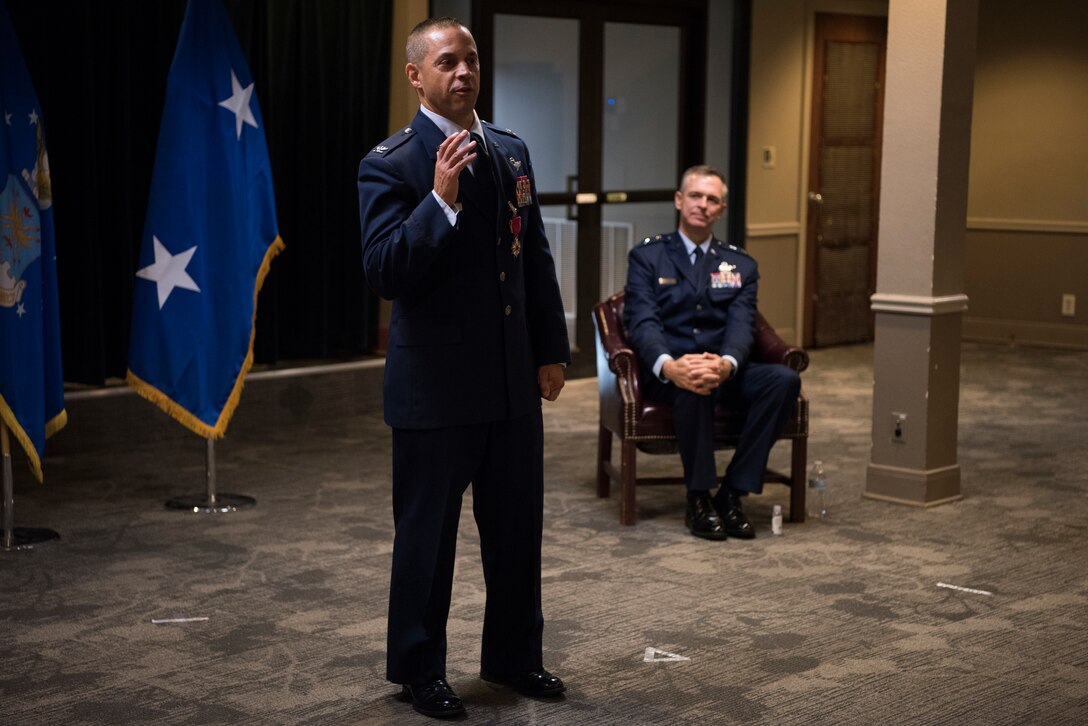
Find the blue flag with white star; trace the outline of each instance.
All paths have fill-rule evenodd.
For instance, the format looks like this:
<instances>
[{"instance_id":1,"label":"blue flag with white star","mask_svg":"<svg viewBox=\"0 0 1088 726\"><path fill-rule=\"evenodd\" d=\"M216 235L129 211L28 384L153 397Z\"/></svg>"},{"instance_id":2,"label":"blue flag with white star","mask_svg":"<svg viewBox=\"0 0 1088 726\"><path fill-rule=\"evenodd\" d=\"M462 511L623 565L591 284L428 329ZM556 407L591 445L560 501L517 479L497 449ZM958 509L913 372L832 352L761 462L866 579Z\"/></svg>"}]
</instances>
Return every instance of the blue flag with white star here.
<instances>
[{"instance_id":1,"label":"blue flag with white star","mask_svg":"<svg viewBox=\"0 0 1088 726\"><path fill-rule=\"evenodd\" d=\"M221 0L189 0L169 76L135 284L127 382L137 391L203 438L221 438L239 401L244 378L251 366L257 295L272 259L284 246L278 234L270 163L254 83Z\"/></svg>"},{"instance_id":2,"label":"blue flag with white star","mask_svg":"<svg viewBox=\"0 0 1088 726\"><path fill-rule=\"evenodd\" d=\"M51 183L40 107L4 2L0 0L0 141L0 417L26 452L36 478L42 479L41 459L46 438L64 426L68 418L64 407Z\"/></svg>"}]
</instances>

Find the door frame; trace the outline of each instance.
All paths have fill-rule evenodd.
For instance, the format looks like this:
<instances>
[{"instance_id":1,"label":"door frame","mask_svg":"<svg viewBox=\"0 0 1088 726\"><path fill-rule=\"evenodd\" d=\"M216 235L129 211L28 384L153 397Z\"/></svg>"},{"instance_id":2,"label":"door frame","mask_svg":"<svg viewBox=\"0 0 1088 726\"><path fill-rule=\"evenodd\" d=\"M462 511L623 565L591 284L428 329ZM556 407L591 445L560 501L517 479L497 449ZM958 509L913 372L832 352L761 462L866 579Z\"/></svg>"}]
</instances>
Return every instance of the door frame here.
<instances>
[{"instance_id":1,"label":"door frame","mask_svg":"<svg viewBox=\"0 0 1088 726\"><path fill-rule=\"evenodd\" d=\"M575 376L595 374L595 329L591 323L593 306L601 299L600 285L602 204L671 201L676 188L602 190L604 110L603 106L604 28L606 22L640 23L680 27L681 38L680 85L678 92L678 165L674 177L693 164L703 163L705 137L708 0L640 0L621 2L610 0L473 0L472 15L481 61L481 90L476 107L481 118L493 117L494 71L494 15L501 14L579 19L579 56L578 189L565 192L547 192L539 194L541 205L577 205L578 214L576 340L571 342L577 347L569 374ZM737 4L746 5L751 0L737 0Z\"/></svg>"}]
</instances>

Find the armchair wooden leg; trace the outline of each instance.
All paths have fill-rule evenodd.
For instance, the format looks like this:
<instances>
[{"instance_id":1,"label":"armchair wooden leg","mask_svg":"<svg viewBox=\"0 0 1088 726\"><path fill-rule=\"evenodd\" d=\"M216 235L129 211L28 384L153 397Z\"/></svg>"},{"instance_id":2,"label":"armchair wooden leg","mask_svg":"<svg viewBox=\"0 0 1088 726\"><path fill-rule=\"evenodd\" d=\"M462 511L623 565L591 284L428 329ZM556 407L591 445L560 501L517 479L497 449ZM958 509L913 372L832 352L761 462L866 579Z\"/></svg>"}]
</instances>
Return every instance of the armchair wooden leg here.
<instances>
[{"instance_id":1,"label":"armchair wooden leg","mask_svg":"<svg viewBox=\"0 0 1088 726\"><path fill-rule=\"evenodd\" d=\"M805 521L806 511L806 492L807 482L806 478L807 462L807 438L797 438L792 440L790 511L789 522L801 523Z\"/></svg>"},{"instance_id":2,"label":"armchair wooden leg","mask_svg":"<svg viewBox=\"0 0 1088 726\"><path fill-rule=\"evenodd\" d=\"M620 495L620 525L634 525L637 519L636 498L635 490L636 480L636 447L634 442L623 440L621 444Z\"/></svg>"},{"instance_id":3,"label":"armchair wooden leg","mask_svg":"<svg viewBox=\"0 0 1088 726\"><path fill-rule=\"evenodd\" d=\"M612 441L612 432L603 426L599 426L599 432L598 451L597 474L597 496L601 498L607 498L610 494L610 477L606 468L606 463L610 463L611 459Z\"/></svg>"}]
</instances>

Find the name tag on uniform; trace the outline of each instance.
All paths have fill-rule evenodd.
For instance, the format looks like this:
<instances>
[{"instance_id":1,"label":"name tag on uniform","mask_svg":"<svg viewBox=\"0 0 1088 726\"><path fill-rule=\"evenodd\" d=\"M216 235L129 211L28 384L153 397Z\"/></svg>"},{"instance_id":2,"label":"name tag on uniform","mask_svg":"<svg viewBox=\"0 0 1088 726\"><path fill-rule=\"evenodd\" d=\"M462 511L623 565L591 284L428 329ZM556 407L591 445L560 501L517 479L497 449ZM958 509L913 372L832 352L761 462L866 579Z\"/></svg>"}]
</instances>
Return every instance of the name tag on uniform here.
<instances>
[{"instance_id":1,"label":"name tag on uniform","mask_svg":"<svg viewBox=\"0 0 1088 726\"><path fill-rule=\"evenodd\" d=\"M657 281L659 285L674 285L678 283L676 278L663 277L659 277Z\"/></svg>"}]
</instances>

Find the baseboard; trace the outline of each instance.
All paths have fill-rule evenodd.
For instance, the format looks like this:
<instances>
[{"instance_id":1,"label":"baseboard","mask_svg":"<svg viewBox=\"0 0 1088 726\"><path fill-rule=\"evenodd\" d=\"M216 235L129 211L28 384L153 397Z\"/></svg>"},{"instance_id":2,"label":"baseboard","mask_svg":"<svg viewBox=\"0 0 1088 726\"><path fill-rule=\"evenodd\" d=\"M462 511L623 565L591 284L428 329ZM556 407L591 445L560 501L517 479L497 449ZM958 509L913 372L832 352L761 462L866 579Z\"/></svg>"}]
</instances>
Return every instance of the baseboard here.
<instances>
[{"instance_id":1,"label":"baseboard","mask_svg":"<svg viewBox=\"0 0 1088 726\"><path fill-rule=\"evenodd\" d=\"M1024 345L1034 347L1046 347L1088 350L1088 326L1073 324L1059 324L992 318L984 318L965 316L963 320L962 339L969 341L976 342Z\"/></svg>"}]
</instances>

